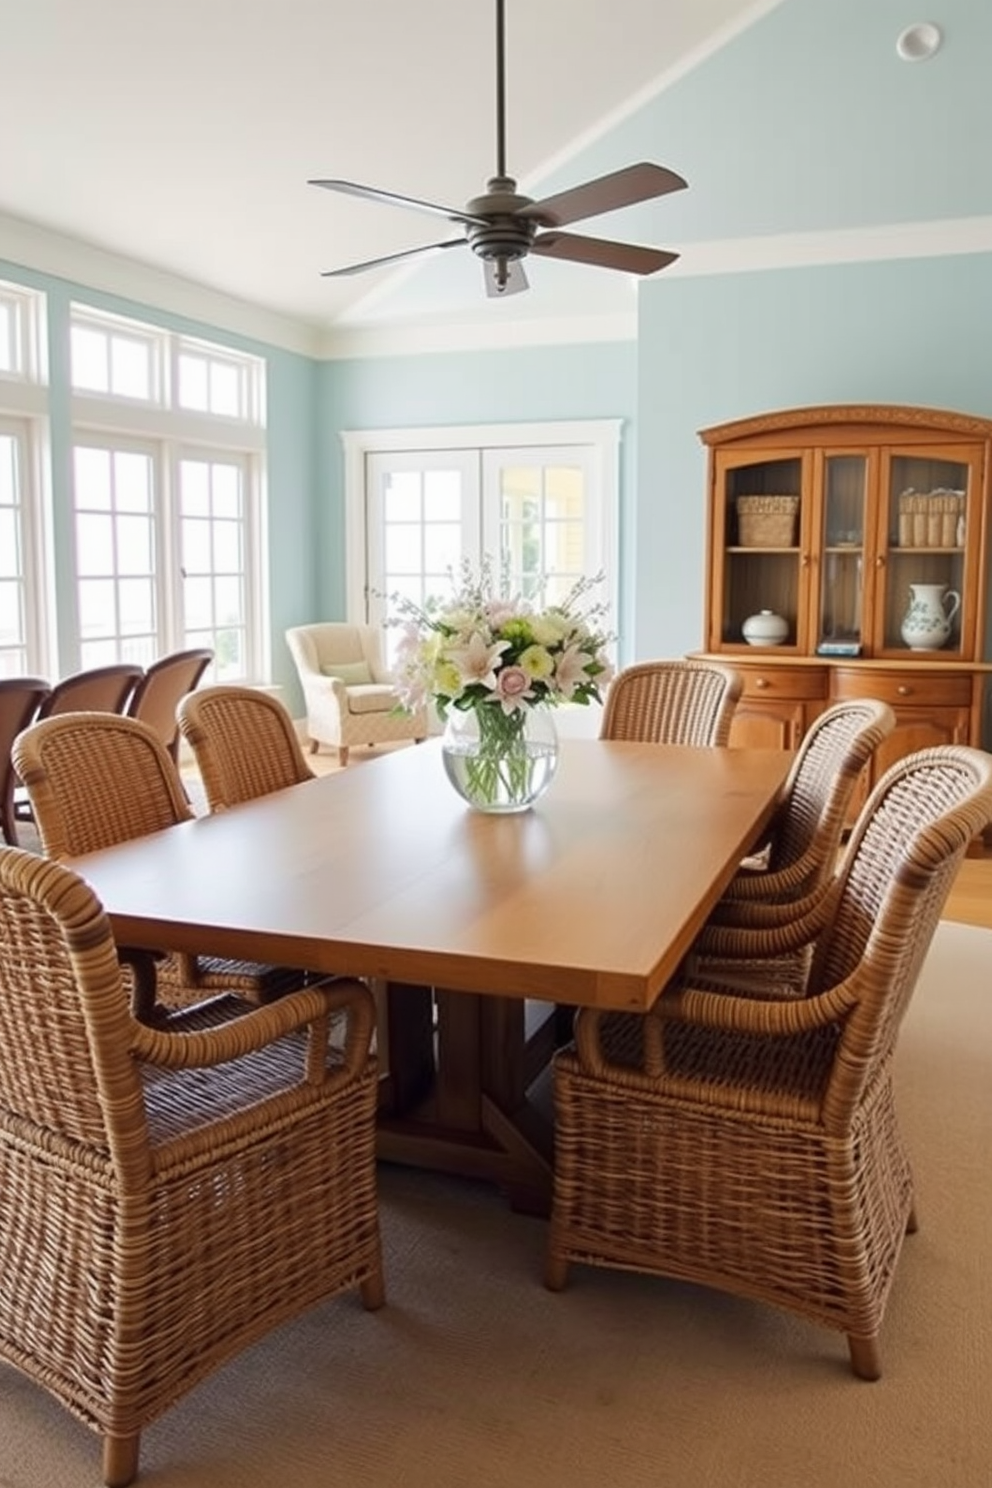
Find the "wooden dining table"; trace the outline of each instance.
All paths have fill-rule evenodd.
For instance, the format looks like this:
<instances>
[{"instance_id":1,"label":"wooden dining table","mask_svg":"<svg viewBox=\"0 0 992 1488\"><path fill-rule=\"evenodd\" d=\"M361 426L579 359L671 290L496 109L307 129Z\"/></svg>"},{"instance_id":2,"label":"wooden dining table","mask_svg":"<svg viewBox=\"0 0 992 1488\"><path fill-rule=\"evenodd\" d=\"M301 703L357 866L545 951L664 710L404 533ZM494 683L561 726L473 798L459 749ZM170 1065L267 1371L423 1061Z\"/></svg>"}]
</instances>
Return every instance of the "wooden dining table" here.
<instances>
[{"instance_id":1,"label":"wooden dining table","mask_svg":"<svg viewBox=\"0 0 992 1488\"><path fill-rule=\"evenodd\" d=\"M586 1006L643 1013L663 991L739 863L768 822L790 763L786 753L565 739L553 785L535 806L519 815L486 815L468 809L446 780L436 740L72 861L100 895L120 946L227 955L370 979L380 993L379 1053L383 1072L378 1135L379 1157L494 1181L520 1209L543 1211L550 1197L554 1127L536 1091L572 1008Z\"/></svg>"}]
</instances>

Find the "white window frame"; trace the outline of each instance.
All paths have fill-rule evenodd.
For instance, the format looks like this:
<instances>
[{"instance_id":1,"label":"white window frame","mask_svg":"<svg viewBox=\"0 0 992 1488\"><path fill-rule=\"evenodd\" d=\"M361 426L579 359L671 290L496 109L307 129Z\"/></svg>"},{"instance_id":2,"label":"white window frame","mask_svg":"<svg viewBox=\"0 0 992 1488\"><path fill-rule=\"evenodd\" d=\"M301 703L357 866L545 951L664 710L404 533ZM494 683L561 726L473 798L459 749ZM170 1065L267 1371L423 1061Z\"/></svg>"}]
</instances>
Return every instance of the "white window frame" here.
<instances>
[{"instance_id":1,"label":"white window frame","mask_svg":"<svg viewBox=\"0 0 992 1488\"><path fill-rule=\"evenodd\" d=\"M354 623L366 623L369 616L370 559L367 514L369 456L392 453L475 451L481 466L487 452L553 459L578 446L590 457L595 489L591 493L587 550L598 555L594 571L603 570L604 583L596 598L606 606L604 623L612 631L617 631L617 595L619 511L619 455L623 422L618 419L538 423L341 431L345 466L345 537L347 618ZM483 530L482 540L485 544L489 535Z\"/></svg>"},{"instance_id":2,"label":"white window frame","mask_svg":"<svg viewBox=\"0 0 992 1488\"><path fill-rule=\"evenodd\" d=\"M23 570L19 576L23 585L24 637L29 674L51 675L55 629L55 566L52 546L50 446L48 412L47 301L43 292L0 280L0 299L13 314L16 325L17 365L0 373L0 415L6 432L12 433L21 447L19 506Z\"/></svg>"},{"instance_id":3,"label":"white window frame","mask_svg":"<svg viewBox=\"0 0 992 1488\"><path fill-rule=\"evenodd\" d=\"M73 446L95 440L108 448L154 447L157 506L155 514L158 645L162 652L180 647L184 642L177 480L179 459L229 460L243 465L245 489L244 515L245 611L245 683L269 678L271 665L266 575L267 535L265 516L265 360L227 347L101 311L75 300L70 307L70 322L146 341L152 349L152 395L148 399L119 394L72 390L69 396ZM235 365L239 375L239 398L244 418L186 410L175 407L179 356L185 351L209 360Z\"/></svg>"}]
</instances>

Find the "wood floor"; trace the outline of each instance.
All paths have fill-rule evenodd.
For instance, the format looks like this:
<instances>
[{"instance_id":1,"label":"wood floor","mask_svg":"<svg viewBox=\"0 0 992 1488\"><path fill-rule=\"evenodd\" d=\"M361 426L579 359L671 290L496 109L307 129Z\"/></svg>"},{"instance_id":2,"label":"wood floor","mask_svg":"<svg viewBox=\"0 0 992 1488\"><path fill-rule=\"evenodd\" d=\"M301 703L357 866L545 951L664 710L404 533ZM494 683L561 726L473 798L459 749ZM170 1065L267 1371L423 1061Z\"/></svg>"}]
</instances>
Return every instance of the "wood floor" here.
<instances>
[{"instance_id":1,"label":"wood floor","mask_svg":"<svg viewBox=\"0 0 992 1488\"><path fill-rule=\"evenodd\" d=\"M992 853L987 849L983 857L966 857L961 867L944 912L943 918L986 928L992 928Z\"/></svg>"}]
</instances>

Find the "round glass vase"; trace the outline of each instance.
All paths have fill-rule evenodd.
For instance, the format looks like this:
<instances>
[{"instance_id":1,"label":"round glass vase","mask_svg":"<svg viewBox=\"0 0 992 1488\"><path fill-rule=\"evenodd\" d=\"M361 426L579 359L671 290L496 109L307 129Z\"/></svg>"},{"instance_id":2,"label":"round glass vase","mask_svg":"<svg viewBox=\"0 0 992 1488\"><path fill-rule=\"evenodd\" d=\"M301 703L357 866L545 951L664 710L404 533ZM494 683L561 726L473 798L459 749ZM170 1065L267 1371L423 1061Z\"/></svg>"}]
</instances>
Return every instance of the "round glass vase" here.
<instances>
[{"instance_id":1,"label":"round glass vase","mask_svg":"<svg viewBox=\"0 0 992 1488\"><path fill-rule=\"evenodd\" d=\"M447 777L460 796L476 811L507 814L526 810L542 795L553 779L558 763L558 737L551 711L543 706L518 709L505 714L500 704L484 703L468 710L450 709L442 740L442 756Z\"/></svg>"}]
</instances>

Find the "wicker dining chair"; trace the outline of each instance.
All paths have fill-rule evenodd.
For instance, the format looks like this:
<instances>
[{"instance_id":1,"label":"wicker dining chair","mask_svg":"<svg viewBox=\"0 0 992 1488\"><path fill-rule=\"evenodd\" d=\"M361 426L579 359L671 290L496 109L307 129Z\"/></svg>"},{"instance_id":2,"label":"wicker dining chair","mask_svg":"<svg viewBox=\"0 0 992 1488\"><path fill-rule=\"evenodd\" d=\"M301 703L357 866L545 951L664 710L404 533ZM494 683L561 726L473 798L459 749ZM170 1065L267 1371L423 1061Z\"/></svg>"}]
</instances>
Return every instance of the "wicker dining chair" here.
<instances>
[{"instance_id":1,"label":"wicker dining chair","mask_svg":"<svg viewBox=\"0 0 992 1488\"><path fill-rule=\"evenodd\" d=\"M893 710L880 700L857 699L839 702L818 716L804 735L781 793L780 803L767 830L759 863L743 865L725 892L716 915L726 908L729 917L739 901L782 902L799 899L816 891L832 873L855 787L879 746L893 731L896 721Z\"/></svg>"},{"instance_id":2,"label":"wicker dining chair","mask_svg":"<svg viewBox=\"0 0 992 1488\"><path fill-rule=\"evenodd\" d=\"M182 698L195 689L214 658L214 652L209 648L192 648L167 654L149 665L135 687L127 706L127 714L151 725L162 739L174 761L178 761L180 737L176 710Z\"/></svg>"},{"instance_id":3,"label":"wicker dining chair","mask_svg":"<svg viewBox=\"0 0 992 1488\"><path fill-rule=\"evenodd\" d=\"M140 665L120 662L88 669L68 675L50 685L35 715L39 719L77 711L123 712L134 689L145 673ZM15 820L30 822L34 819L30 801L24 792L15 789L13 809Z\"/></svg>"},{"instance_id":4,"label":"wicker dining chair","mask_svg":"<svg viewBox=\"0 0 992 1488\"><path fill-rule=\"evenodd\" d=\"M617 674L607 691L600 731L602 739L704 746L724 746L728 741L733 715L742 691L741 675L725 664L680 660L661 660L631 665Z\"/></svg>"},{"instance_id":5,"label":"wicker dining chair","mask_svg":"<svg viewBox=\"0 0 992 1488\"><path fill-rule=\"evenodd\" d=\"M145 1027L130 1015L109 921L91 888L69 868L18 848L0 849L0 1353L103 1439L103 1482L122 1488L137 1475L141 1432L216 1368L283 1322L336 1294L358 1289L366 1309L382 1305L384 1292L375 1174L374 1125L377 1075L369 1049L374 1015L368 990L355 980L324 983L246 1013L239 999L219 997ZM333 1015L349 1024L343 1051L328 1047L327 1032Z\"/></svg>"},{"instance_id":6,"label":"wicker dining chair","mask_svg":"<svg viewBox=\"0 0 992 1488\"><path fill-rule=\"evenodd\" d=\"M277 698L258 689L231 685L215 685L187 695L177 709L179 730L195 756L211 813L314 778L289 713Z\"/></svg>"},{"instance_id":7,"label":"wicker dining chair","mask_svg":"<svg viewBox=\"0 0 992 1488\"><path fill-rule=\"evenodd\" d=\"M141 720L105 713L68 714L37 722L22 733L14 744L13 760L28 792L46 856L62 860L95 851L192 819L192 812L175 763L155 731ZM208 955L194 956L162 948L166 953L157 965L158 992L169 1005L181 1005L218 992L236 992L252 1002L266 1002L298 988L309 980L302 970Z\"/></svg>"},{"instance_id":8,"label":"wicker dining chair","mask_svg":"<svg viewBox=\"0 0 992 1488\"><path fill-rule=\"evenodd\" d=\"M858 819L840 876L807 919L813 957L805 996L784 1001L749 983L737 992L685 984L668 987L645 1017L583 1009L577 1017L575 1047L557 1055L555 1067L556 1159L546 1278L552 1290L564 1286L571 1262L624 1268L693 1281L785 1308L846 1335L854 1374L869 1380L880 1376L879 1333L904 1234L916 1227L912 1176L895 1109L891 1071L898 1031L954 876L970 842L992 819L992 755L948 745L910 755L892 766L875 788Z\"/></svg>"},{"instance_id":9,"label":"wicker dining chair","mask_svg":"<svg viewBox=\"0 0 992 1488\"><path fill-rule=\"evenodd\" d=\"M7 845L18 845L17 818L15 811L15 792L18 782L11 755L12 745L18 734L31 723L37 714L39 707L50 691L50 684L43 678L32 676L0 678L0 831Z\"/></svg>"}]
</instances>

